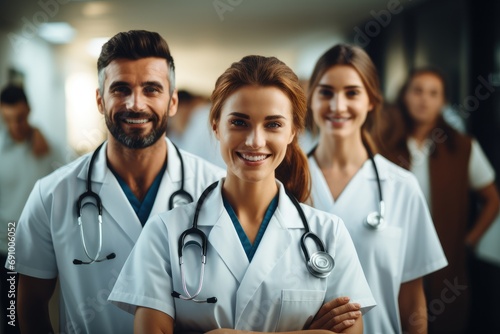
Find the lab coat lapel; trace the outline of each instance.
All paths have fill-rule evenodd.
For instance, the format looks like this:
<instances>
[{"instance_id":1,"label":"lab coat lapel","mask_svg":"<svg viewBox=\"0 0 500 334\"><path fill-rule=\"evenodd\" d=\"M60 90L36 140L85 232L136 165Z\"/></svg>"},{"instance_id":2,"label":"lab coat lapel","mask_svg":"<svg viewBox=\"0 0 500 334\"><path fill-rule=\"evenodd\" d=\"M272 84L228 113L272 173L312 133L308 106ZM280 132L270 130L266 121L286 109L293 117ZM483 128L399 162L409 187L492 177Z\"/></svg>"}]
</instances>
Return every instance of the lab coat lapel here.
<instances>
[{"instance_id":1,"label":"lab coat lapel","mask_svg":"<svg viewBox=\"0 0 500 334\"><path fill-rule=\"evenodd\" d=\"M108 222L103 216L103 224L116 224L130 239L134 244L143 228L137 216L126 197L114 175L107 166L106 159L106 143L101 149L96 160L92 177L93 183L101 183L102 185L99 191L97 189L93 190L98 193L101 198L104 212L103 215L107 212Z\"/></svg>"},{"instance_id":2,"label":"lab coat lapel","mask_svg":"<svg viewBox=\"0 0 500 334\"><path fill-rule=\"evenodd\" d=\"M249 264L248 260L232 222L228 214L223 205L221 191L223 181L219 181L218 185L206 200L201 210L198 222L200 228L204 225L210 225L214 224L208 235L209 246L218 254L229 270L238 282L241 282Z\"/></svg>"},{"instance_id":3,"label":"lab coat lapel","mask_svg":"<svg viewBox=\"0 0 500 334\"><path fill-rule=\"evenodd\" d=\"M165 172L161 181L160 186L155 199L153 207L150 214L150 217L156 214L169 210L169 200L172 194L180 188L181 178L181 166L180 161L174 146L170 141L171 140L166 139L168 147L167 168Z\"/></svg>"},{"instance_id":4,"label":"lab coat lapel","mask_svg":"<svg viewBox=\"0 0 500 334\"><path fill-rule=\"evenodd\" d=\"M376 181L376 175L372 163L370 159L366 160L357 173L351 179L335 202L322 172L315 160L314 157L309 157L309 162L312 181L315 186L313 188L313 206L321 210L329 212L335 212L334 206L350 205L353 201L356 201L357 192L349 190L350 188L359 189L357 183L367 180ZM379 176L382 183L387 177L387 173L385 169L378 167ZM374 158L377 166L383 166L381 155L376 155Z\"/></svg>"},{"instance_id":5,"label":"lab coat lapel","mask_svg":"<svg viewBox=\"0 0 500 334\"><path fill-rule=\"evenodd\" d=\"M285 192L282 185L279 181L279 202L276 211L271 219L252 261L249 266L241 283L237 293L237 300L235 314L236 323L234 328L239 328L240 322L246 318L245 313L251 300L253 299L256 292L266 279L269 279L270 274L277 264L279 264L283 256L291 245L292 241L291 235L287 228L303 228L302 222L296 208L292 204Z\"/></svg>"}]
</instances>

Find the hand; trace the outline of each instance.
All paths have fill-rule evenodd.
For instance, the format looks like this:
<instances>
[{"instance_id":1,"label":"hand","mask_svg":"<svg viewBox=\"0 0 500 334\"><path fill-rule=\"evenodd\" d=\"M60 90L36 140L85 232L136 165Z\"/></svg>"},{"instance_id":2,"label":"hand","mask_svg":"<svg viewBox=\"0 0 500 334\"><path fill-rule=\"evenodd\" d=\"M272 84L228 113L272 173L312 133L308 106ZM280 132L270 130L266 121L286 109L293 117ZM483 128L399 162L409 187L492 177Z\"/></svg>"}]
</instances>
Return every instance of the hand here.
<instances>
[{"instance_id":1,"label":"hand","mask_svg":"<svg viewBox=\"0 0 500 334\"><path fill-rule=\"evenodd\" d=\"M349 303L349 297L340 297L324 304L318 312L309 326L309 329L323 329L339 333L354 325L356 319L362 316L360 311L361 306L356 303Z\"/></svg>"},{"instance_id":2,"label":"hand","mask_svg":"<svg viewBox=\"0 0 500 334\"><path fill-rule=\"evenodd\" d=\"M480 240L476 235L471 232L467 234L465 241L465 245L472 250L475 249L478 244Z\"/></svg>"}]
</instances>

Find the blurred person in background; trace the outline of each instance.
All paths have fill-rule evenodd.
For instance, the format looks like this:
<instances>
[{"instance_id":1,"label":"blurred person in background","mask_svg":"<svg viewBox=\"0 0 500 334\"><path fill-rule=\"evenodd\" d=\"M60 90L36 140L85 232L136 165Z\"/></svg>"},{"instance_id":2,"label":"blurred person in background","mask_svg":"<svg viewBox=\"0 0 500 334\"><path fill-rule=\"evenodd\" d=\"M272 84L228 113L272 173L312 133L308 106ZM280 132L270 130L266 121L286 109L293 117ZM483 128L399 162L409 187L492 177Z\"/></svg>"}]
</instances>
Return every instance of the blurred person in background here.
<instances>
[{"instance_id":1,"label":"blurred person in background","mask_svg":"<svg viewBox=\"0 0 500 334\"><path fill-rule=\"evenodd\" d=\"M195 140L195 138L190 138L185 135L187 129L196 111L202 106L209 103L209 100L183 89L178 91L178 106L176 114L169 120L167 131L167 135L174 144L183 149L187 146L187 142Z\"/></svg>"},{"instance_id":2,"label":"blurred person in background","mask_svg":"<svg viewBox=\"0 0 500 334\"><path fill-rule=\"evenodd\" d=\"M427 312L423 284L423 277L446 266L447 262L440 244L424 197L414 176L376 153L376 147L366 129L380 112L382 101L377 71L372 61L362 48L341 44L328 49L318 60L313 71L308 92L309 127L319 127L319 144L308 153L312 184L312 205L316 208L338 215L343 218L352 238L364 272L378 306L363 317L365 333L376 334L407 333L427 333Z\"/></svg>"},{"instance_id":3,"label":"blurred person in background","mask_svg":"<svg viewBox=\"0 0 500 334\"><path fill-rule=\"evenodd\" d=\"M36 181L53 171L56 167L63 163L63 156L56 146L49 143L40 130L34 127L29 123L30 105L23 88L15 85L8 85L0 92L0 109L2 126L0 126L0 253L2 264L6 262L8 254L8 246L9 242L8 231L11 231L11 246L15 240L12 234L15 230L23 208ZM2 268L1 287L2 314L9 305L8 293L10 286L7 280L10 276L6 273L15 271ZM3 316L1 322L4 327L4 333L16 333L18 329L6 323L10 319Z\"/></svg>"},{"instance_id":4,"label":"blurred person in background","mask_svg":"<svg viewBox=\"0 0 500 334\"><path fill-rule=\"evenodd\" d=\"M226 165L218 152L219 152L219 143L213 135L209 122L210 100L201 96L193 94L185 90L179 92L179 106L178 111L174 117L172 117L173 125L167 132L168 135L174 143L184 150L200 157L224 169Z\"/></svg>"},{"instance_id":5,"label":"blurred person in background","mask_svg":"<svg viewBox=\"0 0 500 334\"><path fill-rule=\"evenodd\" d=\"M499 208L499 196L495 183L495 173L477 141L469 136L460 133L444 121L442 112L447 100L447 89L444 75L439 70L432 68L416 69L411 73L399 94L396 108L392 109L388 115L390 120L385 127L377 130L375 137L378 142L381 153L393 162L414 173L429 204L436 229L449 263L449 267L428 276L424 282L429 309L429 333L465 333L471 311L469 304L471 290L467 272L467 247L474 249L497 215ZM468 221L470 217L470 190L474 193L482 204L471 228ZM477 311L484 315L488 306L482 303ZM481 323L471 323L472 328L477 328Z\"/></svg>"}]
</instances>

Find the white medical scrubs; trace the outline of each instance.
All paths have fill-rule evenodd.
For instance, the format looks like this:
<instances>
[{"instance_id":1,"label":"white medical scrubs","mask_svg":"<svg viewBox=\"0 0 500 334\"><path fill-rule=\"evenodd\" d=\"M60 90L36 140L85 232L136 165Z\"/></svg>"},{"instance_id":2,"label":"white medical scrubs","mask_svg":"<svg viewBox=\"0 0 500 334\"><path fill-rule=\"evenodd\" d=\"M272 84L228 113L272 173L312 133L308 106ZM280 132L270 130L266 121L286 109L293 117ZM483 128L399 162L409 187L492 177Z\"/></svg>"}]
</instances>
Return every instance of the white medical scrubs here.
<instances>
[{"instance_id":1,"label":"white medical scrubs","mask_svg":"<svg viewBox=\"0 0 500 334\"><path fill-rule=\"evenodd\" d=\"M364 221L369 213L379 210L379 197L376 176L371 161L367 160L350 181L335 202L326 181L313 156L309 157L309 162L312 180L312 198L314 207L342 217L355 245L363 269L377 304L376 308L363 317L365 333L376 334L401 333L401 323L399 315L398 297L401 284L416 279L446 266L447 262L438 238L424 197L414 176L410 173L392 163L380 155L374 157L379 172L383 196L385 203L385 218L387 225L383 230L370 230L364 225Z\"/></svg>"},{"instance_id":2,"label":"white medical scrubs","mask_svg":"<svg viewBox=\"0 0 500 334\"><path fill-rule=\"evenodd\" d=\"M73 265L73 259L88 261L84 250L77 220L76 203L79 196L85 192L90 154L84 156L37 182L23 211L16 233L16 271L24 275L45 279L51 279L59 277L61 289L60 326L61 333L133 333L133 316L110 304L107 299L122 267L142 230L142 225L115 177L106 164L106 143L99 152L94 165L92 180L92 190L101 196L103 208L103 237L101 257L112 253L116 253L116 258L88 265ZM223 170L186 152L181 152L184 161L185 175L184 189L196 199L208 185L226 174ZM180 188L181 180L181 170L180 161L171 142L167 139L168 146L168 162L150 216L168 210L168 202L171 194ZM96 253L98 246L98 226L95 207L86 204L83 209L82 216L88 250L92 257Z\"/></svg>"},{"instance_id":3,"label":"white medical scrubs","mask_svg":"<svg viewBox=\"0 0 500 334\"><path fill-rule=\"evenodd\" d=\"M294 330L300 330L307 325L325 302L340 296L350 296L352 300L361 304L364 313L373 307L375 303L358 261L354 247L342 220L333 215L302 205L311 230L318 235L335 261L335 266L328 278L318 278L311 275L308 271L300 245L300 239L304 232L304 226L296 209L279 182L278 205L250 264L231 220L224 207L221 192L222 180L204 201L199 217L198 226L208 237L207 259L202 290L197 299L217 298L217 303L200 304L171 297L172 290L184 294L179 263L178 240L182 232L191 227L194 215L195 203L190 204L156 216L149 221L125 265L109 298L118 305L133 314L137 305L165 312L175 319L176 331L191 331L204 332L218 328L227 328L268 332ZM184 268L188 291L195 292L200 278L200 251L198 247L186 247L183 252ZM316 251L314 244L307 242L311 253ZM176 224L168 223L176 220Z\"/></svg>"}]
</instances>

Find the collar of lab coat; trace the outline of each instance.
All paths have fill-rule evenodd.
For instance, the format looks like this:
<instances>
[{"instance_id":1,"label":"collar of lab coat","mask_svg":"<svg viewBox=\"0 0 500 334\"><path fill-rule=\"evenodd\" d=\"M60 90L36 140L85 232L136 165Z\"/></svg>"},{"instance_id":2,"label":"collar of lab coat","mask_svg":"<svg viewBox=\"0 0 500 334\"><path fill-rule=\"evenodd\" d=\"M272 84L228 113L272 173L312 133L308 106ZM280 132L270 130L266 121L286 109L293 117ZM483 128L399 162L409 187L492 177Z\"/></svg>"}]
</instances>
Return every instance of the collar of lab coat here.
<instances>
[{"instance_id":1,"label":"collar of lab coat","mask_svg":"<svg viewBox=\"0 0 500 334\"><path fill-rule=\"evenodd\" d=\"M198 222L198 226L214 226L220 223L221 216L225 214L229 219L229 216L225 210L222 198L222 186L225 178L222 178L219 182L217 186L206 199L200 212ZM278 180L276 180L279 192L279 199L277 208L273 216L281 229L292 228L304 228L304 226L297 210L289 198L282 183Z\"/></svg>"},{"instance_id":2,"label":"collar of lab coat","mask_svg":"<svg viewBox=\"0 0 500 334\"><path fill-rule=\"evenodd\" d=\"M167 167L167 171L172 182L181 182L181 166L179 158L173 144L169 139L165 137L167 143L168 151ZM106 154L108 141L106 141L103 145L98 154L94 163L93 171L92 176L92 182L103 183L108 172L111 172L107 166ZM87 180L88 169L90 161L90 156L87 163L85 168L81 169L78 175L79 179ZM189 174L186 169L185 173L185 177L188 177ZM183 167L187 169L188 165ZM88 153L90 155L93 153Z\"/></svg>"},{"instance_id":3,"label":"collar of lab coat","mask_svg":"<svg viewBox=\"0 0 500 334\"><path fill-rule=\"evenodd\" d=\"M106 160L106 151L108 142L105 142L98 154L94 163L92 175L92 190L101 197L103 208L107 210L112 220L128 235L132 242L136 241L142 229L142 225L125 195L121 189L119 184L114 175L108 167ZM168 148L168 152L167 169L161 181L159 189L152 209L150 215L167 210L169 194L174 191L164 191L167 189L178 189L178 184L181 180L180 161L173 145L166 137ZM89 156L88 163L79 171L78 178L86 182L90 160ZM189 175L188 171L184 175Z\"/></svg>"},{"instance_id":4,"label":"collar of lab coat","mask_svg":"<svg viewBox=\"0 0 500 334\"><path fill-rule=\"evenodd\" d=\"M376 175L371 160L367 159L360 168L359 173L365 178L369 180L376 180ZM382 156L377 153L374 157L375 162L379 175L381 181L387 179L388 175L386 166L386 162ZM309 162L312 167L316 169L321 173L320 167L317 162L313 156L309 157Z\"/></svg>"}]
</instances>

